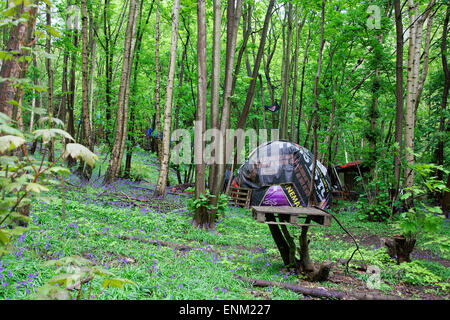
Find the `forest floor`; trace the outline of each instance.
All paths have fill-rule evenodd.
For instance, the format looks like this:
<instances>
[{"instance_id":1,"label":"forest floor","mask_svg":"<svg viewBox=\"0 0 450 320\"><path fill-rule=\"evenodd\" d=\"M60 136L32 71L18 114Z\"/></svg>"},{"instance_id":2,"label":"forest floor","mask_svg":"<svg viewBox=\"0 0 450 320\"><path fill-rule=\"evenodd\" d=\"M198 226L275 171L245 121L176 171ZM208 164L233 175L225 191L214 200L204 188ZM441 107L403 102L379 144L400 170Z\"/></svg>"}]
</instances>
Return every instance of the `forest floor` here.
<instances>
[{"instance_id":1,"label":"forest floor","mask_svg":"<svg viewBox=\"0 0 450 320\"><path fill-rule=\"evenodd\" d=\"M42 202L34 203L31 210L31 224L34 228L18 238L10 255L4 255L0 261L0 299L31 299L39 287L62 271L46 262L68 256L81 256L118 277L135 282L119 288L111 287L103 288L100 274L81 287L81 295L77 289L72 291L73 298L106 300L115 299L217 299L221 300L236 299L248 300L259 299L321 299L316 297L295 292L279 286L285 284L320 289L326 292L346 292L344 299L355 299L362 294L382 295L386 297L406 299L449 299L450 255L420 238L412 255L412 262L398 265L388 256L381 239L395 233L391 223L362 221L352 203L345 203L332 209L345 228L353 234L359 243L364 260L356 253L348 270L339 261L350 257L355 248L353 241L334 221L330 228L317 228L310 231L310 252L312 260L317 264L328 260L333 263L328 281L318 283L308 282L304 277L284 268L281 258L267 226L252 219L249 210L231 207L216 223L217 234L195 229L191 225L192 216L186 204L190 194L178 194L169 188L165 199L152 199L152 191L157 180L158 164L154 155L142 151L134 153L131 176L138 176L146 181L119 180L111 185L103 186L97 174L105 172L107 161L103 161L94 171L93 179L85 185L73 174L68 180L65 193L65 216L62 216L62 188L57 186L49 194L53 200L48 203ZM257 287L239 277L270 281L278 284L265 287ZM359 267L358 262L363 262L377 271L375 277ZM299 235L299 228L289 227L291 234ZM376 283L376 288L369 289L368 283ZM448 224L442 234L449 236ZM171 174L171 182L177 181Z\"/></svg>"}]
</instances>

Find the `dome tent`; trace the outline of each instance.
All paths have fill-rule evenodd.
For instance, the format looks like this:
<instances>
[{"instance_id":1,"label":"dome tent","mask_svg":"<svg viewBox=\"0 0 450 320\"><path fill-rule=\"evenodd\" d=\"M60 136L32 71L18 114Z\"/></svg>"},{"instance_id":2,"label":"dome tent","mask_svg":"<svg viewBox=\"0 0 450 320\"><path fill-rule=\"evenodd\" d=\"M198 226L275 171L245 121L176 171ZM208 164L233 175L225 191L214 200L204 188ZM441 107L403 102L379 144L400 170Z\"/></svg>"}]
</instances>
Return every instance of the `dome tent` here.
<instances>
[{"instance_id":1,"label":"dome tent","mask_svg":"<svg viewBox=\"0 0 450 320\"><path fill-rule=\"evenodd\" d=\"M265 143L256 148L250 155L247 160L238 170L232 182L232 186L252 189L250 205L257 206L282 206L303 207L308 205L308 199L311 180L311 175L313 164L313 154L305 148L297 144L284 140L278 140ZM314 188L314 194L320 208L324 209L329 207L331 200L331 183L326 169L321 163L317 161Z\"/></svg>"}]
</instances>

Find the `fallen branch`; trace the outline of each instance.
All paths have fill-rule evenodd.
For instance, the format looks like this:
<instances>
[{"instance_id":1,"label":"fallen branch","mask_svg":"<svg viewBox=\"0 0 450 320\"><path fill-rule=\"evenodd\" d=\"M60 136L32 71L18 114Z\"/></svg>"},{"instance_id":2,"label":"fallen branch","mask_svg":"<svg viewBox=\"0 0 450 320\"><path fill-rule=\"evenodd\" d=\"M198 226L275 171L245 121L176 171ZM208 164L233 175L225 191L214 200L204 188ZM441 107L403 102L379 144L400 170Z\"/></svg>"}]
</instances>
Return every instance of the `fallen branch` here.
<instances>
[{"instance_id":1,"label":"fallen branch","mask_svg":"<svg viewBox=\"0 0 450 320\"><path fill-rule=\"evenodd\" d=\"M243 277L238 275L234 275L234 277L241 281L250 283L254 286L261 287L266 287L273 286L278 287L293 291L307 296L321 298L339 299L350 298L354 298L360 300L403 300L397 297L374 294L358 293L351 293L339 291L332 290L328 290L323 288L310 288L304 287L297 285L288 283L278 282L248 278Z\"/></svg>"}]
</instances>

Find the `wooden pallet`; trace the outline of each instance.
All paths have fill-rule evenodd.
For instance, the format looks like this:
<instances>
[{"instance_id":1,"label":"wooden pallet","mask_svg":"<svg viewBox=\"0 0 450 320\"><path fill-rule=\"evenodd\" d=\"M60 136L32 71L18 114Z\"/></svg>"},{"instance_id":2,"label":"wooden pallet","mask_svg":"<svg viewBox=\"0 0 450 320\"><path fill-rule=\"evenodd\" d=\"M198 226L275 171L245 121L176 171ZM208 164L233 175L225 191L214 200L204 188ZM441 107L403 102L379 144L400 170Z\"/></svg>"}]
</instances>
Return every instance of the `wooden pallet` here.
<instances>
[{"instance_id":1,"label":"wooden pallet","mask_svg":"<svg viewBox=\"0 0 450 320\"><path fill-rule=\"evenodd\" d=\"M242 188L238 187L230 186L228 194L231 198L231 202L232 204L240 207L249 208L251 199L252 190L248 188Z\"/></svg>"},{"instance_id":2,"label":"wooden pallet","mask_svg":"<svg viewBox=\"0 0 450 320\"><path fill-rule=\"evenodd\" d=\"M286 207L264 206L252 206L252 218L258 222L267 224L286 225L294 225L299 227L304 226L314 226L327 227L331 226L331 216L330 214L315 208L307 207L292 207L284 206ZM314 223L299 223L299 216L305 216L305 218L309 216L316 217L323 217L322 223L312 224Z\"/></svg>"}]
</instances>

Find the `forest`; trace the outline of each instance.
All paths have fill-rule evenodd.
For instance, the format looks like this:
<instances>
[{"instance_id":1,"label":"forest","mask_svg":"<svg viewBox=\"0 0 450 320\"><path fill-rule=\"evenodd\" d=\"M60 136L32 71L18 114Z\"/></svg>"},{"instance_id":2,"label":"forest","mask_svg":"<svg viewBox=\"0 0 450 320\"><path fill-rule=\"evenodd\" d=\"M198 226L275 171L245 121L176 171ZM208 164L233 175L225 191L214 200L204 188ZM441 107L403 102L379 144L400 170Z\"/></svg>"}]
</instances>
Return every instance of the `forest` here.
<instances>
[{"instance_id":1,"label":"forest","mask_svg":"<svg viewBox=\"0 0 450 320\"><path fill-rule=\"evenodd\" d=\"M0 11L0 300L449 300L450 284L450 203L449 110L447 106L450 78L447 59L450 6L448 0L266 0L3 0Z\"/></svg>"}]
</instances>

